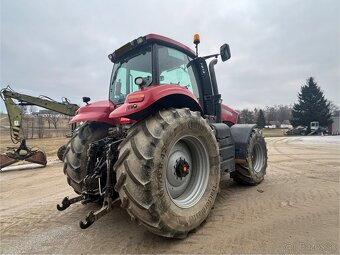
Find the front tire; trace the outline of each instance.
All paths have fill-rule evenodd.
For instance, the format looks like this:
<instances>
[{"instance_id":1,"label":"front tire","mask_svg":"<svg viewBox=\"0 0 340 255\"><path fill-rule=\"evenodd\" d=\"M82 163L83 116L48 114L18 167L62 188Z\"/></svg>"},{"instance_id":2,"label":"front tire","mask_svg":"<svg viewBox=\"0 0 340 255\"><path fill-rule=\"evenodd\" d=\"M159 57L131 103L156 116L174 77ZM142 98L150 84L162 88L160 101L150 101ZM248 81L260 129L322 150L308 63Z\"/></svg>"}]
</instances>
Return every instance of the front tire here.
<instances>
[{"instance_id":1,"label":"front tire","mask_svg":"<svg viewBox=\"0 0 340 255\"><path fill-rule=\"evenodd\" d=\"M150 231L160 236L181 238L186 236L188 232L198 227L207 217L214 203L219 188L220 172L218 146L213 131L206 120L202 118L199 112L193 112L188 109L173 109L169 110L163 110L134 125L130 130L125 140L119 146L119 157L114 167L116 169L117 181L115 188L122 200L122 207L126 208L131 217L144 226Z\"/></svg>"},{"instance_id":2,"label":"front tire","mask_svg":"<svg viewBox=\"0 0 340 255\"><path fill-rule=\"evenodd\" d=\"M238 183L245 185L257 185L263 181L266 173L267 163L267 149L265 140L262 134L257 130L253 130L250 136L248 144L247 156L246 160L246 164L236 164L235 171L231 173L231 177Z\"/></svg>"}]
</instances>

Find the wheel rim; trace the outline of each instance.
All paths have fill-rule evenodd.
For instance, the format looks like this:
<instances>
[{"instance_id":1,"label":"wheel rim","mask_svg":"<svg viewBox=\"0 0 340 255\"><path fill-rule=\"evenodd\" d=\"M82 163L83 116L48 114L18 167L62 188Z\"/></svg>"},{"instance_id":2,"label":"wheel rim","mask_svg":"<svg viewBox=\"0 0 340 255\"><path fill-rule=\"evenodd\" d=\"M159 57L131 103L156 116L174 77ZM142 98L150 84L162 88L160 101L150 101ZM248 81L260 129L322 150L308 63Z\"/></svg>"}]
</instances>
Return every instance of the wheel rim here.
<instances>
[{"instance_id":1,"label":"wheel rim","mask_svg":"<svg viewBox=\"0 0 340 255\"><path fill-rule=\"evenodd\" d=\"M255 172L259 173L263 168L264 164L264 151L261 145L257 143L256 143L253 148L252 153L252 164L255 171Z\"/></svg>"},{"instance_id":2,"label":"wheel rim","mask_svg":"<svg viewBox=\"0 0 340 255\"><path fill-rule=\"evenodd\" d=\"M207 187L209 176L209 171L210 167L208 154L203 144L196 137L190 136L183 136L175 143L170 152L168 159L166 171L166 184L167 190L172 201L180 208L189 208L195 205L202 197ZM186 176L182 177L178 175L177 168L180 162L187 164L188 172Z\"/></svg>"}]
</instances>

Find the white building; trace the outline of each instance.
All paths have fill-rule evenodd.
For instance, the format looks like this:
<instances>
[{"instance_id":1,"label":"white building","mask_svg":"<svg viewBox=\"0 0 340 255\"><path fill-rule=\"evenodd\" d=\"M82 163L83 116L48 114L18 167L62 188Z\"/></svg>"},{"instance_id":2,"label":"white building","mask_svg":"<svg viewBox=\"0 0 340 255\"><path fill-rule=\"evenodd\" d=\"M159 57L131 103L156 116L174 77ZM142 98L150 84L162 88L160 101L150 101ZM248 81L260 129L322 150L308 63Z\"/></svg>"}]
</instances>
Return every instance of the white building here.
<instances>
[{"instance_id":1,"label":"white building","mask_svg":"<svg viewBox=\"0 0 340 255\"><path fill-rule=\"evenodd\" d=\"M331 125L330 126L330 133L333 135L340 135L340 111L338 111L336 115L332 117L332 121L333 121Z\"/></svg>"}]
</instances>

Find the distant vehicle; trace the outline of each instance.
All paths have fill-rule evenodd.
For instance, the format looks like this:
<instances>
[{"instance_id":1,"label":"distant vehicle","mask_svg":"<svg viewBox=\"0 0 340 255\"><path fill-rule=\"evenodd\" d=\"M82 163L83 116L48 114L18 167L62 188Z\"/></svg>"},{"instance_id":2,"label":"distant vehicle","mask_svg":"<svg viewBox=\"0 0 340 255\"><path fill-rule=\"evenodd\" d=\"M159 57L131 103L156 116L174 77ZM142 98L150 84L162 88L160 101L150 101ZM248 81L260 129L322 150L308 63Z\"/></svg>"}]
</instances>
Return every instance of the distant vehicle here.
<instances>
[{"instance_id":1,"label":"distant vehicle","mask_svg":"<svg viewBox=\"0 0 340 255\"><path fill-rule=\"evenodd\" d=\"M310 130L313 131L320 129L319 128L319 122L318 121L314 121L310 123Z\"/></svg>"},{"instance_id":2,"label":"distant vehicle","mask_svg":"<svg viewBox=\"0 0 340 255\"><path fill-rule=\"evenodd\" d=\"M294 127L292 125L288 124L281 124L280 128L285 129L291 129Z\"/></svg>"},{"instance_id":3,"label":"distant vehicle","mask_svg":"<svg viewBox=\"0 0 340 255\"><path fill-rule=\"evenodd\" d=\"M319 127L316 131L317 134L321 134L321 133L325 135L325 134L329 134L328 128L326 127Z\"/></svg>"},{"instance_id":4,"label":"distant vehicle","mask_svg":"<svg viewBox=\"0 0 340 255\"><path fill-rule=\"evenodd\" d=\"M308 127L306 126L300 126L302 125L298 126L295 128L293 128L287 131L286 134L287 135L301 135L303 136L308 134Z\"/></svg>"},{"instance_id":5,"label":"distant vehicle","mask_svg":"<svg viewBox=\"0 0 340 255\"><path fill-rule=\"evenodd\" d=\"M319 126L319 122L315 121L314 121L310 123L310 127L309 128L306 126L301 126L301 125L291 129L286 132L286 135L303 135L301 136L310 135L315 135L328 134L328 130L327 127L323 127Z\"/></svg>"}]
</instances>

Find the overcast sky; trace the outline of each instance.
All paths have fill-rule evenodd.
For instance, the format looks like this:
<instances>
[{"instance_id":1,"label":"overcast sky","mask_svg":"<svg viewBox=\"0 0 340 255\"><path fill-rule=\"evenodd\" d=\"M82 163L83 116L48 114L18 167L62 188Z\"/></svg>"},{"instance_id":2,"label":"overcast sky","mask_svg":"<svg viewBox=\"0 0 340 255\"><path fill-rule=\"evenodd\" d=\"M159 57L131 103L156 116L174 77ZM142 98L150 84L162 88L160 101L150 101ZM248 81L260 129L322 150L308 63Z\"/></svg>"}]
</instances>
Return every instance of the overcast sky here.
<instances>
[{"instance_id":1,"label":"overcast sky","mask_svg":"<svg viewBox=\"0 0 340 255\"><path fill-rule=\"evenodd\" d=\"M224 103L236 109L260 107L282 104L292 104L297 101L297 94L307 78L313 76L325 94L326 98L340 106L339 61L339 0L297 0L201 1L181 1L177 0L159 1L143 1L33 0L1 0L1 59L0 88L11 85L14 90L32 95L46 95L57 100L67 96L72 102L80 104L82 96L90 96L92 101L108 99L108 88L112 65L106 56L122 45L142 35L157 33L177 40L193 48L192 40L195 33L199 33L201 37L200 51L202 55L218 52L220 45L227 42L231 48L232 58L227 62L217 64L216 71L218 82ZM0 111L5 111L4 104L0 103Z\"/></svg>"}]
</instances>

